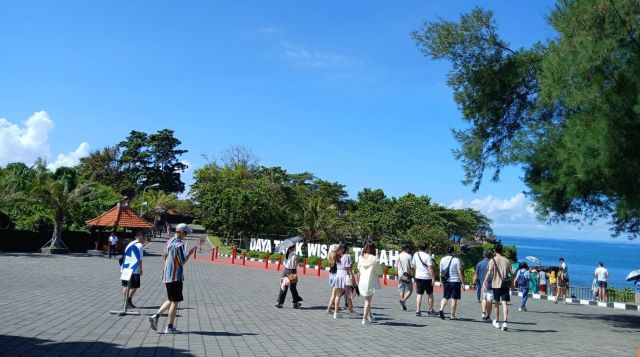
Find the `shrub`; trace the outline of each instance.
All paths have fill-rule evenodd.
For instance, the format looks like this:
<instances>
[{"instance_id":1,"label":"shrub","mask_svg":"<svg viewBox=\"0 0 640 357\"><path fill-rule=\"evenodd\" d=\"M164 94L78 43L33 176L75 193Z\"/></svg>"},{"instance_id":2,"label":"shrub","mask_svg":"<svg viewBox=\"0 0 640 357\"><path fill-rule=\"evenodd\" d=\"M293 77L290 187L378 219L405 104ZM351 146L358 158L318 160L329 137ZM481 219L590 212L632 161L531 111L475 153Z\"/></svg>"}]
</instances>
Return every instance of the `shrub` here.
<instances>
[{"instance_id":1,"label":"shrub","mask_svg":"<svg viewBox=\"0 0 640 357\"><path fill-rule=\"evenodd\" d=\"M312 266L316 266L319 258L316 256L312 256L307 258L307 264Z\"/></svg>"}]
</instances>

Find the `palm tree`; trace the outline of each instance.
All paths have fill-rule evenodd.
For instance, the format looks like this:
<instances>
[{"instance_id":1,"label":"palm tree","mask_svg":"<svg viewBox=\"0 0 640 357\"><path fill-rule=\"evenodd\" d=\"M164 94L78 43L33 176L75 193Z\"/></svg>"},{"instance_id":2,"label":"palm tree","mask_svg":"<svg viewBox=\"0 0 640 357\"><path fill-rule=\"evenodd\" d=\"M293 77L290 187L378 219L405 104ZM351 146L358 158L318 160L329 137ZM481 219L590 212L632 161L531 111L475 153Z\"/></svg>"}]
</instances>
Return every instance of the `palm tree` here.
<instances>
[{"instance_id":1,"label":"palm tree","mask_svg":"<svg viewBox=\"0 0 640 357\"><path fill-rule=\"evenodd\" d=\"M303 216L303 222L302 233L306 241L310 241L317 237L318 233L324 230L330 214L335 214L335 205L330 204L326 198L318 195L313 195L305 202L301 205Z\"/></svg>"},{"instance_id":2,"label":"palm tree","mask_svg":"<svg viewBox=\"0 0 640 357\"><path fill-rule=\"evenodd\" d=\"M161 220L163 215L167 213L171 209L178 207L178 197L174 194L166 193L163 191L147 191L142 198L143 202L140 203L141 207L143 204L148 210L142 216L146 218L153 218L154 226Z\"/></svg>"},{"instance_id":3,"label":"palm tree","mask_svg":"<svg viewBox=\"0 0 640 357\"><path fill-rule=\"evenodd\" d=\"M27 199L28 201L37 202L47 210L47 214L53 223L54 227L52 238L43 248L58 249L68 249L62 240L62 230L66 214L71 207L83 199L91 191L88 186L75 187L75 170L70 176L63 170L58 170L54 175L47 172L41 175L36 186L29 191L30 195Z\"/></svg>"}]
</instances>

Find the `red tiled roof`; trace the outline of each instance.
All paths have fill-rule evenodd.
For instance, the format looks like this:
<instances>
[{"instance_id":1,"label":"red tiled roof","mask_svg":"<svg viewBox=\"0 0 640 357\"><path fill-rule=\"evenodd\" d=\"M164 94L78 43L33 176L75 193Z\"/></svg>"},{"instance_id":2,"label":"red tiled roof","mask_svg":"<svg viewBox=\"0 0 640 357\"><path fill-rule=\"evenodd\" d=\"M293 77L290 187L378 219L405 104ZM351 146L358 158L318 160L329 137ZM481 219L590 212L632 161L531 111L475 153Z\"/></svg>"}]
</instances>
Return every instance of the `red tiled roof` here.
<instances>
[{"instance_id":1,"label":"red tiled roof","mask_svg":"<svg viewBox=\"0 0 640 357\"><path fill-rule=\"evenodd\" d=\"M126 205L119 203L114 208L93 219L85 221L86 224L90 226L114 227L133 228L152 228L153 224L149 223L138 215L130 208Z\"/></svg>"}]
</instances>

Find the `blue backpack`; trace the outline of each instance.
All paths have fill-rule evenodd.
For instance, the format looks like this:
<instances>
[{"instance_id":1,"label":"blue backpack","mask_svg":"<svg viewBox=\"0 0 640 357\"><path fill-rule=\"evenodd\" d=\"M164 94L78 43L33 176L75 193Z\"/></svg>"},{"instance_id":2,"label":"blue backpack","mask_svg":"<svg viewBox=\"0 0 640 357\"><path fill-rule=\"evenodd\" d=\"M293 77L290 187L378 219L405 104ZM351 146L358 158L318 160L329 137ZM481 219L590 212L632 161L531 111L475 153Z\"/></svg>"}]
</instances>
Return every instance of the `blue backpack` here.
<instances>
[{"instance_id":1,"label":"blue backpack","mask_svg":"<svg viewBox=\"0 0 640 357\"><path fill-rule=\"evenodd\" d=\"M525 275L526 273L527 272L521 269L518 273L516 282L518 286L526 286L527 284L527 279Z\"/></svg>"}]
</instances>

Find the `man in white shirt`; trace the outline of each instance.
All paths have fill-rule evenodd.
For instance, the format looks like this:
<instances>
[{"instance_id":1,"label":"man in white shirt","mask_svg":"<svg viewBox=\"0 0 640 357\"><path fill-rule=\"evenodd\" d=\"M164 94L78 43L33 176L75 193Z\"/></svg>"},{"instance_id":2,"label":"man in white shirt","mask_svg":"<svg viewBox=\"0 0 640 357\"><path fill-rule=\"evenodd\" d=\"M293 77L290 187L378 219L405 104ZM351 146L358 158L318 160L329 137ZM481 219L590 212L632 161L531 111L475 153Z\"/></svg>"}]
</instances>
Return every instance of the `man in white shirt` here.
<instances>
[{"instance_id":1,"label":"man in white shirt","mask_svg":"<svg viewBox=\"0 0 640 357\"><path fill-rule=\"evenodd\" d=\"M412 267L412 257L409 253L409 245L406 243L402 243L402 251L399 255L396 267L398 283L398 290L400 295L399 302L403 310L407 310L406 302L412 293L413 287L413 282L411 277ZM403 276L403 275L410 274L404 278L409 280L407 281L403 281Z\"/></svg>"},{"instance_id":2,"label":"man in white shirt","mask_svg":"<svg viewBox=\"0 0 640 357\"><path fill-rule=\"evenodd\" d=\"M562 268L564 272L564 278L566 283L567 291L569 286L569 281L568 266L565 261L563 257L561 257L559 258L560 268Z\"/></svg>"},{"instance_id":3,"label":"man in white shirt","mask_svg":"<svg viewBox=\"0 0 640 357\"><path fill-rule=\"evenodd\" d=\"M131 276L129 290L129 294L127 298L127 308L133 308L137 307L132 302L132 297L140 287L140 278L142 274L142 263L144 244L146 241L146 237L142 231L137 232L135 237L136 239L129 243L125 249L123 256L123 263L129 266L135 266L135 267ZM129 281L123 280L122 279L123 295L125 295Z\"/></svg>"},{"instance_id":4,"label":"man in white shirt","mask_svg":"<svg viewBox=\"0 0 640 357\"><path fill-rule=\"evenodd\" d=\"M451 245L447 247L447 255L440 260L440 275L444 290L439 313L440 318L444 320L445 319L444 310L450 298L452 301L450 319L453 320L459 320L456 314L457 306L457 302L461 297L461 289L465 289L462 283L464 280L464 276L460 260L453 256L454 251L454 247ZM444 275L448 275L448 279L443 279Z\"/></svg>"},{"instance_id":5,"label":"man in white shirt","mask_svg":"<svg viewBox=\"0 0 640 357\"><path fill-rule=\"evenodd\" d=\"M436 314L433 308L433 291L434 281L433 262L431 256L426 253L427 246L424 242L419 247L420 250L413 255L412 264L415 268L415 273L414 278L416 286L416 316L421 316L421 306L423 294L426 292L428 296L428 304L429 308L428 313L430 315L434 315Z\"/></svg>"},{"instance_id":6,"label":"man in white shirt","mask_svg":"<svg viewBox=\"0 0 640 357\"><path fill-rule=\"evenodd\" d=\"M597 268L595 269L594 276L597 280L598 288L599 301L606 302L608 301L608 297L606 293L607 289L608 272L606 268L604 268L602 260L600 261Z\"/></svg>"},{"instance_id":7,"label":"man in white shirt","mask_svg":"<svg viewBox=\"0 0 640 357\"><path fill-rule=\"evenodd\" d=\"M118 239L118 238L115 234L115 232L112 232L108 239L109 247L109 259L111 259L112 255L117 256L116 250Z\"/></svg>"}]
</instances>

